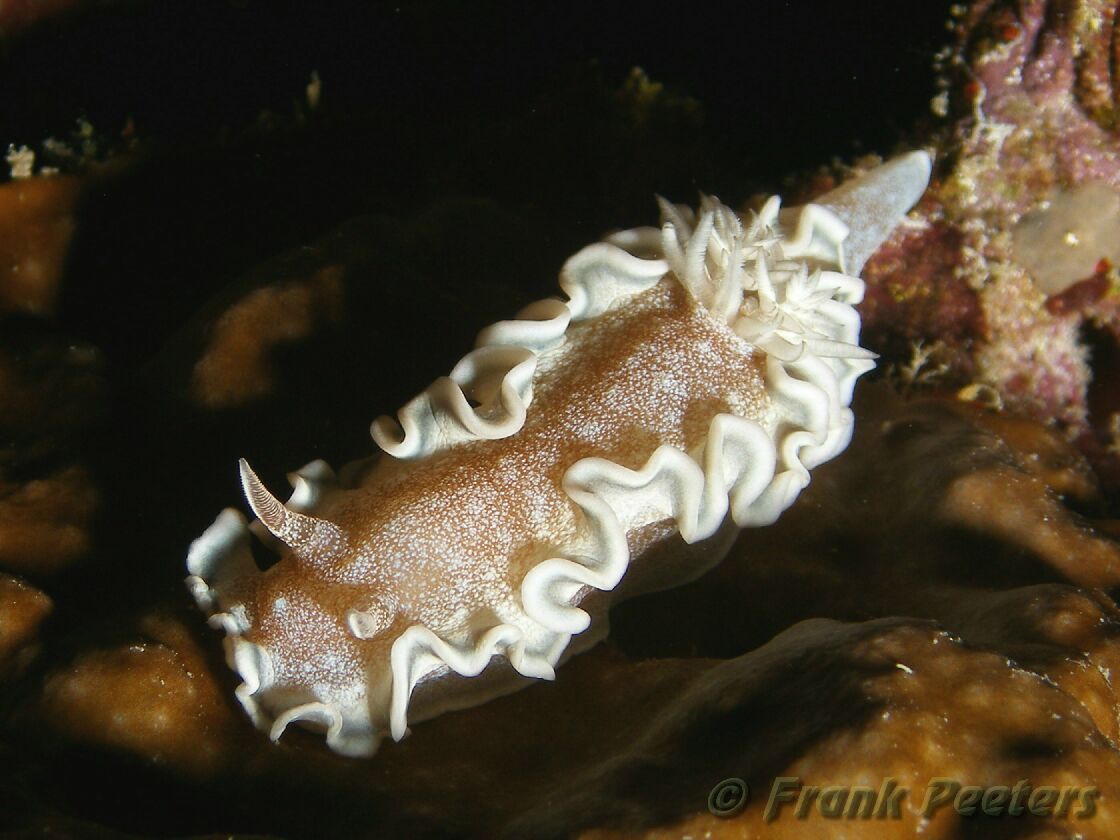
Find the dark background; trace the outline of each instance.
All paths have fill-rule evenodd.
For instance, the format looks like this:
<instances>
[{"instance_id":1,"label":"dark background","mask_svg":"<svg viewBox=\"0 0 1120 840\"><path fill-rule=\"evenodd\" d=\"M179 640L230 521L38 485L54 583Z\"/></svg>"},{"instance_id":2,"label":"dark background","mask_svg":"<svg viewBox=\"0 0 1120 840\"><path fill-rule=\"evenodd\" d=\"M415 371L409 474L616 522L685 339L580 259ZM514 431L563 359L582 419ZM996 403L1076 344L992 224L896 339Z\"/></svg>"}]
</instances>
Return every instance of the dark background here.
<instances>
[{"instance_id":1,"label":"dark background","mask_svg":"<svg viewBox=\"0 0 1120 840\"><path fill-rule=\"evenodd\" d=\"M87 177L55 317L22 327L33 341L92 343L108 379L107 408L72 445L92 466L103 501L94 536L95 557L49 590L58 608L42 660L24 688L81 650L134 639L130 616L162 601L190 609L190 622L226 677L214 635L187 605L182 583L184 549L223 506L237 504L236 459L246 455L273 488L283 487L283 472L319 456L337 465L369 453L368 420L393 409L462 356L477 329L556 289L556 272L563 259L610 228L654 222L654 193L690 203L704 189L735 205L759 190L779 190L788 176L866 152L890 153L927 114L934 89L933 54L947 41L948 2L753 2L687 5L497 2L194 2L84 2L17 28L0 19L0 143L40 149L48 136L81 146L74 133L79 118L94 126L92 154L53 162ZM182 391L210 318L247 286L302 274L304 263L346 266L349 311L339 332L279 353L279 387L265 399L223 413L188 405ZM240 790L228 791L206 812L172 807L190 785L123 757L63 744L48 752L31 736L7 764L33 804L148 833L257 827ZM665 90L645 111L619 93L635 66ZM320 107L310 113L303 94L314 70L323 82ZM18 335L10 319L0 322L0 334ZM322 238L347 223L335 241Z\"/></svg>"},{"instance_id":2,"label":"dark background","mask_svg":"<svg viewBox=\"0 0 1120 840\"><path fill-rule=\"evenodd\" d=\"M132 117L141 136L209 135L216 126L241 124L261 106L281 104L301 90L313 69L323 78L326 98L337 109L396 108L422 116L437 131L449 114L468 112L498 116L517 113L573 68L594 61L608 79L621 79L633 65L700 100L710 116L712 130L738 140L780 172L812 159L847 153L857 141L870 149L884 145L922 113L931 90L931 54L945 42L949 3L938 0L824 3L807 0L694 4L461 2L193 2L92 3L7 39L2 70L4 96L0 133L8 142L33 143L48 133L64 134L81 114L106 131Z\"/></svg>"},{"instance_id":3,"label":"dark background","mask_svg":"<svg viewBox=\"0 0 1120 840\"><path fill-rule=\"evenodd\" d=\"M612 227L653 221L653 192L690 202L702 188L733 204L759 190L777 190L783 176L866 151L889 153L927 113L933 86L933 53L947 41L948 1L837 3L798 1L694 4L453 2L192 2L86 2L5 34L0 55L0 142L37 148L46 137L72 140L78 117L91 123L102 158L139 142L127 172L87 195L65 280L61 314L64 327L104 349L121 364L151 357L188 312L263 259L313 240L348 218L365 213L407 211L449 194L488 197L560 229L553 262ZM638 127L620 117L615 93L636 66L674 97L696 100L692 115L671 114ZM321 106L310 119L300 105L313 70L322 80Z\"/></svg>"}]
</instances>

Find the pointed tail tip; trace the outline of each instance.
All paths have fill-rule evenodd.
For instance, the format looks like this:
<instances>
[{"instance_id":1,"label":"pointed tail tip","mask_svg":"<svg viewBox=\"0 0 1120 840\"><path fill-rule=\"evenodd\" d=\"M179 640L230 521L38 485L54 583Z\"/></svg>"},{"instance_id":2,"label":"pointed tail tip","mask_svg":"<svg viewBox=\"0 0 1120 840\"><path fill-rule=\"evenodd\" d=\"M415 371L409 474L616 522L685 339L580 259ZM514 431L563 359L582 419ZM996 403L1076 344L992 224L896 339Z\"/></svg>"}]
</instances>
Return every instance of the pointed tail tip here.
<instances>
[{"instance_id":1,"label":"pointed tail tip","mask_svg":"<svg viewBox=\"0 0 1120 840\"><path fill-rule=\"evenodd\" d=\"M927 189L932 172L933 159L927 150L916 150L896 157L831 191L816 202L833 211L849 228L850 234L844 243L847 273L858 276L867 261L889 237L893 230L919 201Z\"/></svg>"},{"instance_id":2,"label":"pointed tail tip","mask_svg":"<svg viewBox=\"0 0 1120 840\"><path fill-rule=\"evenodd\" d=\"M899 156L896 160L924 173L927 181L932 172L933 158L932 154L927 150L923 149L919 149Z\"/></svg>"},{"instance_id":3,"label":"pointed tail tip","mask_svg":"<svg viewBox=\"0 0 1120 840\"><path fill-rule=\"evenodd\" d=\"M920 149L899 156L887 162L886 166L895 166L906 169L909 173L906 179L917 194L913 199L913 203L917 202L928 186L932 174L933 158L929 151Z\"/></svg>"}]
</instances>

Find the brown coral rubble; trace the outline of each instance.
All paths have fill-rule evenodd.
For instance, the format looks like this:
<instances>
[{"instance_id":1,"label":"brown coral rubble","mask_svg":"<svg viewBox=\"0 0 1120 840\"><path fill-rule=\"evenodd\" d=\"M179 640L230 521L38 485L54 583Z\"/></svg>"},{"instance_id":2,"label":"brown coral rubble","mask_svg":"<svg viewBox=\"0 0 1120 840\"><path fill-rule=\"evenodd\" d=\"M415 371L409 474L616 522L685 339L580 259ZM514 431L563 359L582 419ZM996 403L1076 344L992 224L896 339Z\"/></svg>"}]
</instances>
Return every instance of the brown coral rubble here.
<instances>
[{"instance_id":1,"label":"brown coral rubble","mask_svg":"<svg viewBox=\"0 0 1120 840\"><path fill-rule=\"evenodd\" d=\"M343 462L369 454L368 422L450 367L477 330L549 291L561 260L610 225L652 220L651 193L721 188L745 154L712 138L734 122L705 122L706 97L629 68L581 70L513 116L450 106L464 96L449 73L442 108L395 102L354 117L330 108L339 78L325 71L314 102L285 93L245 122L186 127L127 154L110 171L20 172L0 193L0 475L0 833L22 836L769 838L1120 837L1120 379L1118 8L1105 0L980 0L954 9L933 119L913 129L910 145L933 149L938 162L931 191L867 268L863 343L881 354L879 374L856 389L854 439L774 525L744 531L722 564L685 586L641 596L612 610L606 641L560 665L558 679L427 721L368 760L342 758L297 726L275 745L244 716L220 642L182 586L186 546L237 492L236 458L247 456L271 485L301 456ZM500 27L456 28L473 67ZM255 4L225 4L206 13L242 28L261 20ZM802 182L808 196L871 164L870 157ZM378 21L406 43L411 8ZM409 59L387 36L377 43L392 67ZM125 32L161 12L127 9ZM292 22L302 38L317 38L304 14ZM0 24L27 16L17 3Z\"/></svg>"}]
</instances>

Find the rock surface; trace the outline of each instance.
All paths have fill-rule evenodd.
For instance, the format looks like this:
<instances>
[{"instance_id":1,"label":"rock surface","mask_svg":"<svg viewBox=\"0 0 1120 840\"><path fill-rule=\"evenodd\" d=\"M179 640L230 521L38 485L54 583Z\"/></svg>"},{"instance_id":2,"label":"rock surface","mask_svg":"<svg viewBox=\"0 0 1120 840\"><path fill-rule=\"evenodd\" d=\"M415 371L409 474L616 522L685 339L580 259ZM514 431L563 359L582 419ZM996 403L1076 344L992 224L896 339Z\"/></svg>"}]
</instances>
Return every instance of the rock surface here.
<instances>
[{"instance_id":1,"label":"rock surface","mask_svg":"<svg viewBox=\"0 0 1120 840\"><path fill-rule=\"evenodd\" d=\"M492 154L507 158L511 183L482 198L444 192L380 196L345 224L292 198L204 189L205 222L245 217L265 227L269 202L287 207L299 246L285 251L256 229L232 247L168 198L171 223L142 227L144 184L224 185L223 154L250 173L236 183L252 193L262 136L208 149L202 164L130 158L98 185L97 212L73 215L73 196L61 190L10 230L62 230L25 246L56 273L36 287L40 304L7 307L0 334L0 832L69 837L837 837L1112 837L1120 835L1120 703L1114 677L1120 667L1120 535L1110 422L1115 413L1116 268L1093 264L1092 277L1064 277L1076 263L1058 257L1044 270L1028 250L1083 215L1079 202L1115 188L1115 92L1104 45L1115 42L1115 6L1097 0L1007 3L978 0L954 18L954 47L943 54L945 121L921 138L940 150L940 177L913 219L869 265L865 339L884 355L885 376L858 389L856 436L845 455L819 469L797 504L772 527L744 532L725 562L693 584L629 601L612 613L609 640L561 667L557 681L426 722L367 762L329 754L319 736L293 729L278 746L253 728L236 701L217 632L207 628L182 587L184 549L221 507L237 503L236 458L250 456L268 483L315 456L340 464L370 451L367 424L457 361L479 328L554 290L555 266L610 216L655 169L674 185L696 177L680 160L719 161L705 141L699 104L666 93L640 73L574 118L556 102L430 163L432 181L451 181ZM565 155L587 136L613 137L612 154L576 160L579 194L559 210L515 197L553 177L574 190ZM950 799L923 808L939 777L989 791L993 810L1032 803L1041 814L960 815ZM849 802L831 784L897 792L879 818L835 816ZM782 776L821 788L798 817L796 798L766 821L767 798ZM126 280L109 269L120 218L140 268ZM400 150L376 142L411 128L365 128L379 166ZM557 171L543 174L515 155L528 144L549 152ZM21 278L0 272L0 301L29 300ZM313 123L310 131L337 156L352 137ZM721 782L741 778L751 798L738 810ZM164 238L147 245L133 232L159 228ZM88 197L90 179L77 172L74 189ZM301 147L281 129L282 153ZM806 191L830 186L823 174Z\"/></svg>"},{"instance_id":2,"label":"rock surface","mask_svg":"<svg viewBox=\"0 0 1120 840\"><path fill-rule=\"evenodd\" d=\"M968 387L970 395L1003 401L1014 410L1059 426L1093 462L1110 496L1120 494L1120 412L1117 349L1120 345L1120 285L1116 245L1120 236L1120 100L1114 71L1118 26L1115 0L982 0L956 8L953 43L939 54L942 88L932 105L941 122L927 138L940 157L934 182L910 228L902 230L866 269L869 291L864 309L868 340L907 383Z\"/></svg>"}]
</instances>

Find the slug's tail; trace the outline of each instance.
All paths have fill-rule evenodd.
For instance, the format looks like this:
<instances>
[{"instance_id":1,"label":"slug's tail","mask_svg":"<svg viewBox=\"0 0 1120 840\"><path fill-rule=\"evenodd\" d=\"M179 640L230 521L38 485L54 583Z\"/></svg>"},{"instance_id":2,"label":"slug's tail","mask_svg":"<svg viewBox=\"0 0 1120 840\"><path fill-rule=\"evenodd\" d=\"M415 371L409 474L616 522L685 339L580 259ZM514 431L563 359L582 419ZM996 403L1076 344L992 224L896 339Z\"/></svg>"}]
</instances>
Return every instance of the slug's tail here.
<instances>
[{"instance_id":1,"label":"slug's tail","mask_svg":"<svg viewBox=\"0 0 1120 840\"><path fill-rule=\"evenodd\" d=\"M927 189L933 164L930 155L924 151L916 151L895 158L861 176L843 184L818 199L815 204L829 210L849 228L850 233L844 241L844 271L858 276L866 262L885 241L900 221Z\"/></svg>"}]
</instances>

